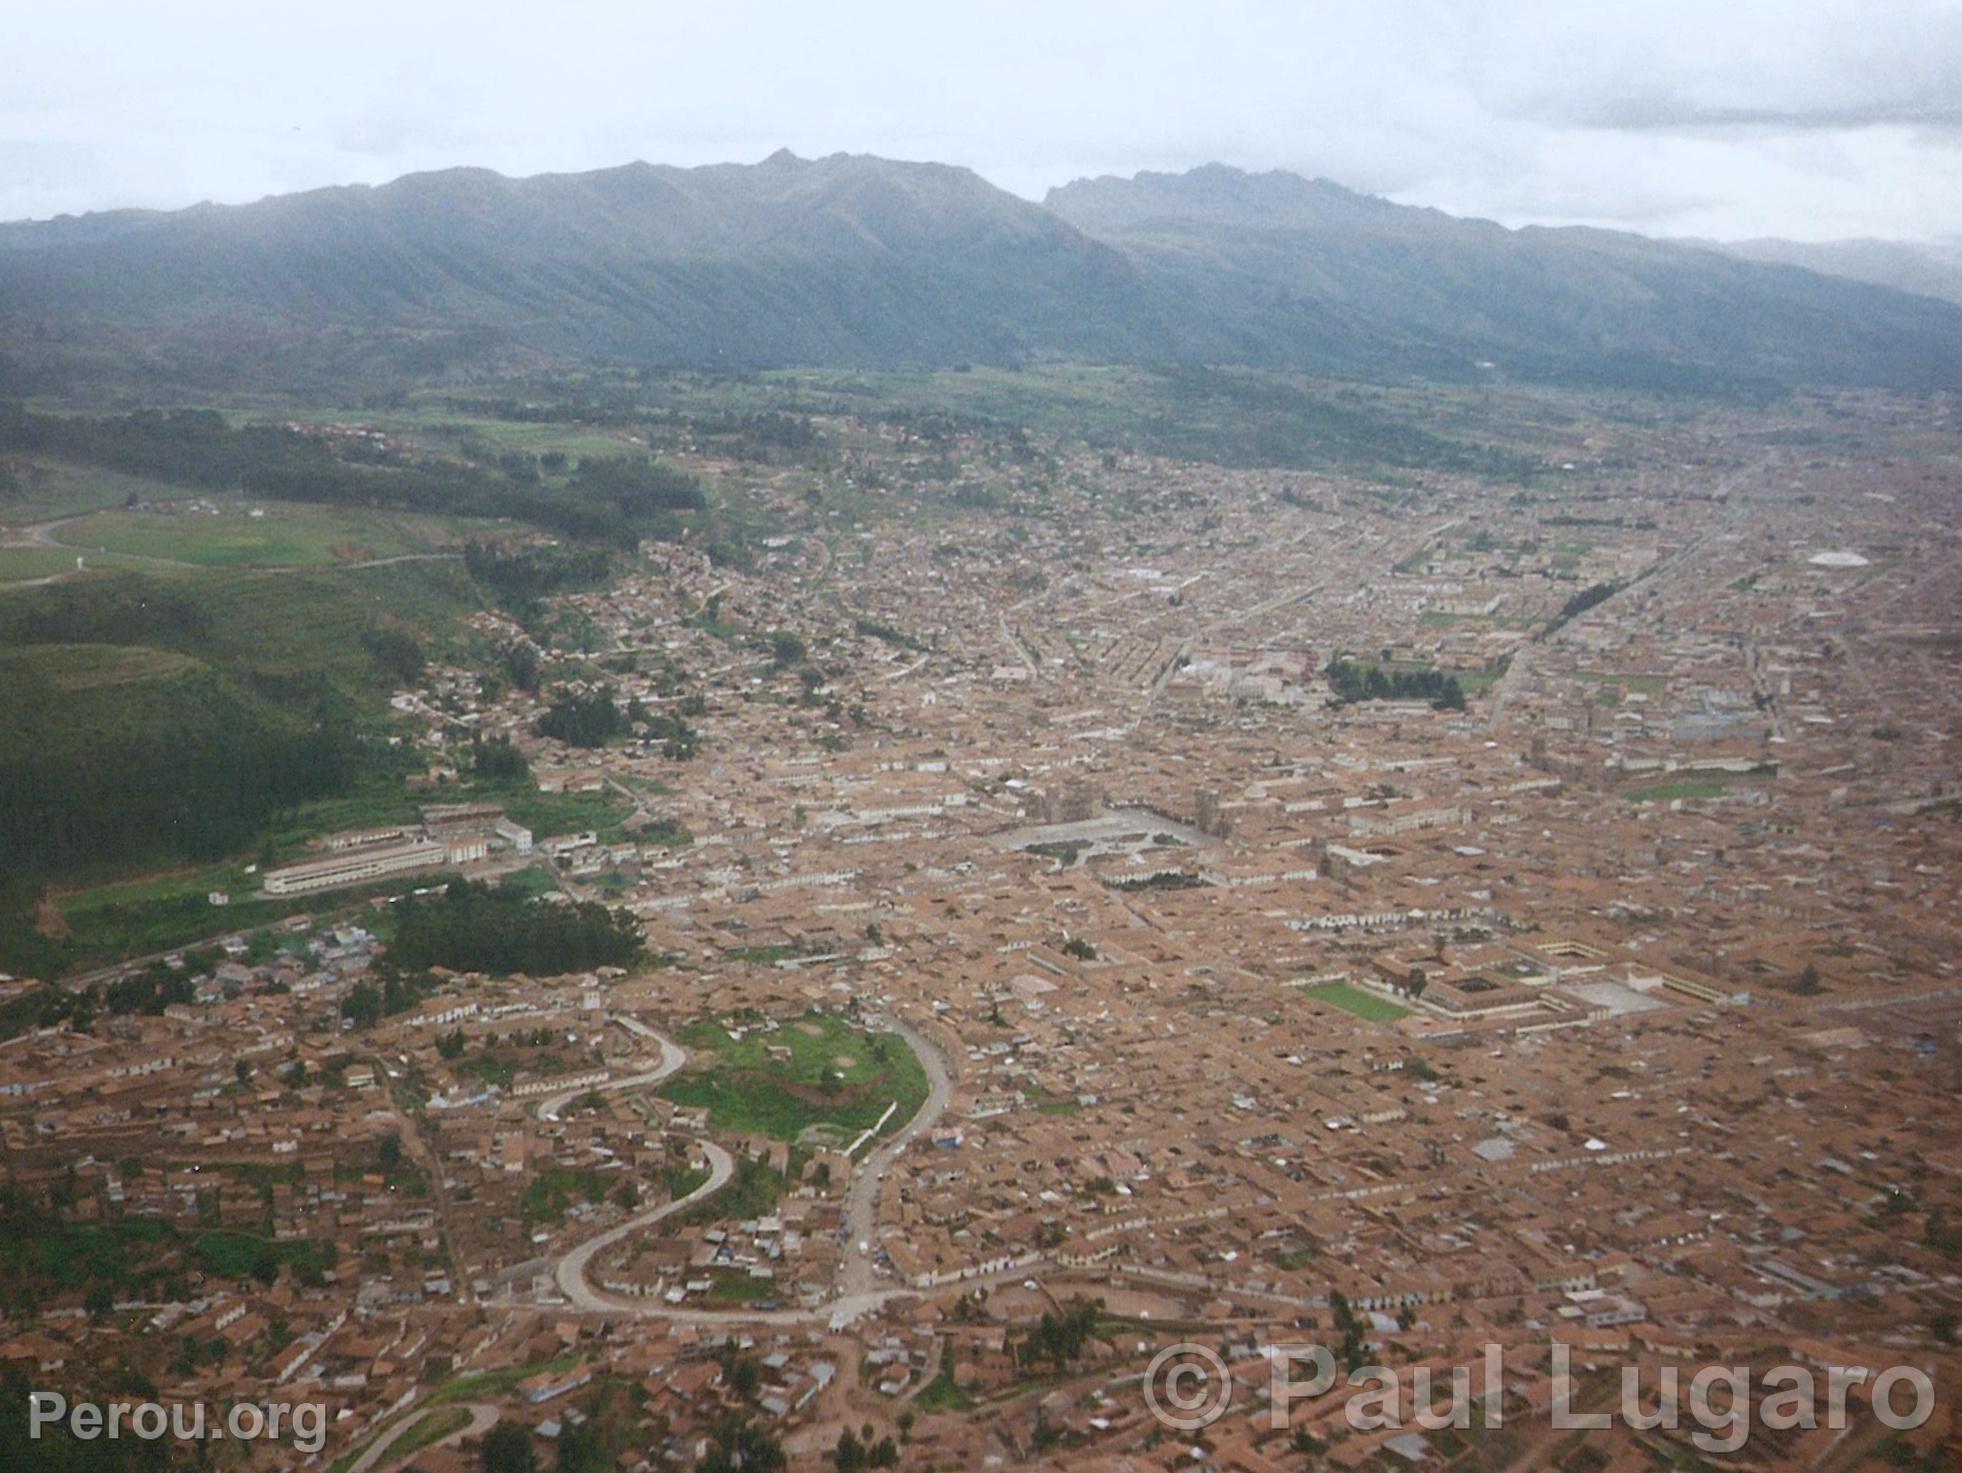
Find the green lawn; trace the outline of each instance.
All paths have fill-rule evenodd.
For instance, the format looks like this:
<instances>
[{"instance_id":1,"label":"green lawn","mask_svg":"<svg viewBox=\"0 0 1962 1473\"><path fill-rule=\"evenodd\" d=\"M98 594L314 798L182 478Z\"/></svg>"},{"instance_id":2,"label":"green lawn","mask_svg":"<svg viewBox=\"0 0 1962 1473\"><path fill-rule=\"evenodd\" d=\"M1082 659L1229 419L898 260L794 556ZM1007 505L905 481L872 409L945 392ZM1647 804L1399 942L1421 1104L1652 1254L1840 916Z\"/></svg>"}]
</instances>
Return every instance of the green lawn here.
<instances>
[{"instance_id":1,"label":"green lawn","mask_svg":"<svg viewBox=\"0 0 1962 1473\"><path fill-rule=\"evenodd\" d=\"M895 1100L899 1104L885 1128L896 1129L917 1113L929 1090L925 1074L909 1046L897 1034L866 1034L829 1015L811 1014L768 1032L752 1029L738 1041L717 1024L702 1021L682 1031L681 1040L702 1062L671 1081L661 1092L679 1105L709 1108L711 1127L796 1141L814 1127L826 1127L820 1133L846 1138L872 1126ZM790 1058L772 1057L772 1051L788 1048Z\"/></svg>"},{"instance_id":2,"label":"green lawn","mask_svg":"<svg viewBox=\"0 0 1962 1473\"><path fill-rule=\"evenodd\" d=\"M74 551L43 545L0 545L0 584L24 582L64 574L76 574L78 556ZM85 572L122 564L123 560L111 555L88 554L84 556Z\"/></svg>"},{"instance_id":3,"label":"green lawn","mask_svg":"<svg viewBox=\"0 0 1962 1473\"><path fill-rule=\"evenodd\" d=\"M1663 803L1683 799L1710 799L1723 796L1730 791L1730 783L1724 780L1709 779L1705 780L1686 780L1627 790L1622 795L1625 800L1638 803L1647 802Z\"/></svg>"},{"instance_id":4,"label":"green lawn","mask_svg":"<svg viewBox=\"0 0 1962 1473\"><path fill-rule=\"evenodd\" d=\"M1393 1022L1408 1015L1410 1010L1348 983L1336 982L1303 989L1303 995L1315 1001L1325 1003L1366 1021L1377 1022Z\"/></svg>"},{"instance_id":5,"label":"green lawn","mask_svg":"<svg viewBox=\"0 0 1962 1473\"><path fill-rule=\"evenodd\" d=\"M427 1403L432 1408L455 1402L495 1401L513 1391L521 1382L541 1374L560 1375L581 1363L582 1355L570 1353L547 1361L487 1371L463 1373L446 1382L432 1394Z\"/></svg>"},{"instance_id":6,"label":"green lawn","mask_svg":"<svg viewBox=\"0 0 1962 1473\"><path fill-rule=\"evenodd\" d=\"M714 1283L708 1294L709 1302L717 1304L749 1304L780 1297L780 1286L772 1279L755 1278L744 1272L724 1272L716 1273Z\"/></svg>"},{"instance_id":7,"label":"green lawn","mask_svg":"<svg viewBox=\"0 0 1962 1473\"><path fill-rule=\"evenodd\" d=\"M1661 693L1666 685L1662 676L1652 674L1585 671L1576 671L1573 677L1583 682L1617 686L1623 690L1653 696Z\"/></svg>"},{"instance_id":8,"label":"green lawn","mask_svg":"<svg viewBox=\"0 0 1962 1473\"><path fill-rule=\"evenodd\" d=\"M120 507L133 496L139 499L170 499L184 495L183 488L102 468L34 458L22 472L16 492L0 502L0 525L21 526L105 508Z\"/></svg>"},{"instance_id":9,"label":"green lawn","mask_svg":"<svg viewBox=\"0 0 1962 1473\"><path fill-rule=\"evenodd\" d=\"M188 502L178 502L179 510L100 511L54 528L51 535L63 546L214 567L329 565L448 550L466 534L501 531L497 524L387 510L211 497L205 504L219 508L217 512L187 510Z\"/></svg>"}]
</instances>

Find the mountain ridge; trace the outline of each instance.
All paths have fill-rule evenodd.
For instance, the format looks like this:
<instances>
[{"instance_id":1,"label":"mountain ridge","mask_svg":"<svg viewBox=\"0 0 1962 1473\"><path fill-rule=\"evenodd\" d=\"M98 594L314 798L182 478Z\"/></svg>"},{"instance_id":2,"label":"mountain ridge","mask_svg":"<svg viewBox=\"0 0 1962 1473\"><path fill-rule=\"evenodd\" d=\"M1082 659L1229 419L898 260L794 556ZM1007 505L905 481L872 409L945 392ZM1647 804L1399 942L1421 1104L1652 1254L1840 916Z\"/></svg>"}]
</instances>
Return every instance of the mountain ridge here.
<instances>
[{"instance_id":1,"label":"mountain ridge","mask_svg":"<svg viewBox=\"0 0 1962 1473\"><path fill-rule=\"evenodd\" d=\"M249 354L260 340L304 353L309 337L472 335L483 343L556 357L678 367L929 366L1051 358L1275 367L1336 374L1474 377L1494 368L1529 379L1680 384L1712 378L1921 387L1962 386L1962 309L1873 285L1649 237L1572 227L1515 229L1393 202L1278 170L1254 174L1225 165L1071 181L1037 203L1012 196L965 167L840 153L807 160L782 149L760 163L677 167L636 161L606 169L515 178L468 166L180 211L120 211L0 225L0 332L46 345L122 334L162 345L215 344Z\"/></svg>"}]
</instances>

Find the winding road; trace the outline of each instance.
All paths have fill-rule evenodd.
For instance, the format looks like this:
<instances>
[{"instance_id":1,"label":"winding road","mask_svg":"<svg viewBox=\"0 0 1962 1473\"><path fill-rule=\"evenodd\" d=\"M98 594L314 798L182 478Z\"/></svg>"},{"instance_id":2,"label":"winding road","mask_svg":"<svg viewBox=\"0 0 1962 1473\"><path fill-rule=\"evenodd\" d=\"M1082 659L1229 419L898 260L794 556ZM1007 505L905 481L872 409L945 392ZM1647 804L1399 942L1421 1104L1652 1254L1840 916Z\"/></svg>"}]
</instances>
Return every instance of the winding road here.
<instances>
[{"instance_id":1,"label":"winding road","mask_svg":"<svg viewBox=\"0 0 1962 1473\"><path fill-rule=\"evenodd\" d=\"M366 1448L348 1468L347 1473L369 1473L380 1465L394 1446L429 1416L440 1414L441 1407L426 1407L421 1412L408 1414ZM484 1436L500 1419L499 1409L495 1406L471 1403L462 1408L471 1414L466 1424L419 1448L418 1452L448 1445L467 1438Z\"/></svg>"},{"instance_id":2,"label":"winding road","mask_svg":"<svg viewBox=\"0 0 1962 1473\"><path fill-rule=\"evenodd\" d=\"M653 1069L600 1084L576 1087L551 1096L539 1104L537 1115L541 1121L557 1122L562 1112L576 1099L595 1092L604 1093L649 1087L664 1081L679 1070L686 1062L686 1052L669 1039L652 1029L622 1017L616 1017L612 1020L639 1036L658 1045L661 1056L660 1064Z\"/></svg>"},{"instance_id":3,"label":"winding road","mask_svg":"<svg viewBox=\"0 0 1962 1473\"><path fill-rule=\"evenodd\" d=\"M607 1248L714 1194L735 1175L735 1161L727 1150L711 1142L704 1142L704 1151L710 1161L710 1174L706 1181L686 1195L636 1215L570 1250L553 1263L554 1277L560 1291L570 1303L580 1309L643 1312L657 1308L636 1297L615 1295L593 1287L587 1276L592 1261Z\"/></svg>"},{"instance_id":4,"label":"winding road","mask_svg":"<svg viewBox=\"0 0 1962 1473\"><path fill-rule=\"evenodd\" d=\"M710 1164L710 1178L684 1197L637 1215L549 1260L557 1290L578 1310L664 1319L686 1324L847 1322L909 1289L879 1286L876 1266L878 1194L899 1153L939 1121L951 1097L951 1075L942 1052L913 1025L894 1017L891 1025L917 1056L930 1086L926 1101L900 1129L876 1145L853 1174L846 1192L843 1215L845 1239L836 1295L820 1305L778 1310L713 1310L670 1305L658 1299L615 1294L594 1285L589 1276L594 1261L610 1247L715 1193L733 1177L736 1163L727 1150L711 1142L703 1142ZM606 1089L634 1088L667 1077L685 1062L686 1052L642 1023L631 1030L661 1042L663 1059L662 1069L607 1084ZM552 1119L580 1090L551 1098L540 1110L541 1118Z\"/></svg>"}]
</instances>

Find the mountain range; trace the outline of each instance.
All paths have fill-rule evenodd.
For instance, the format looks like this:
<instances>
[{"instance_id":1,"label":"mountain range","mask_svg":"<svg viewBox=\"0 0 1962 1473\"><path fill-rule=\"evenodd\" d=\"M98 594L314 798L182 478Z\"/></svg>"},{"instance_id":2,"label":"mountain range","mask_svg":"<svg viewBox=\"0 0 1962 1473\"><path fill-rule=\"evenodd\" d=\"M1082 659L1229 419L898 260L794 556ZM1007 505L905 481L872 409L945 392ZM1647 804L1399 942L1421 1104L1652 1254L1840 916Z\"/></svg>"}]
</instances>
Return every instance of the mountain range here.
<instances>
[{"instance_id":1,"label":"mountain range","mask_svg":"<svg viewBox=\"0 0 1962 1473\"><path fill-rule=\"evenodd\" d=\"M680 168L646 165L516 179L474 168L170 212L128 210L0 226L0 345L139 344L144 352L304 356L322 342L466 340L478 351L676 367L930 366L1056 358L1119 362L1249 365L1348 375L1506 376L1597 384L1688 385L1715 379L1925 388L1962 386L1962 306L1781 262L1594 229L1509 228L1388 202L1317 180L1224 167L1074 182L1035 204L996 188L965 168L840 154L809 161L783 151L758 164Z\"/></svg>"}]
</instances>

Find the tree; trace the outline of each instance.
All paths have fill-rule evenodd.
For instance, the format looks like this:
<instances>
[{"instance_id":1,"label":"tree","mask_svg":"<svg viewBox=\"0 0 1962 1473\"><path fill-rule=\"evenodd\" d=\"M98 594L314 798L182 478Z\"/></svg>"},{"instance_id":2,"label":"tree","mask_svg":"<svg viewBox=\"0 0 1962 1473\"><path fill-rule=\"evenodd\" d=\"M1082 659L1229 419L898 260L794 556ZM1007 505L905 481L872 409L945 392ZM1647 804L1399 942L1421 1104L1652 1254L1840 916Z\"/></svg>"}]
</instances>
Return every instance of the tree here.
<instances>
[{"instance_id":1,"label":"tree","mask_svg":"<svg viewBox=\"0 0 1962 1473\"><path fill-rule=\"evenodd\" d=\"M558 1473L601 1473L610 1463L598 1421L590 1419L564 1430L558 1448Z\"/></svg>"},{"instance_id":2,"label":"tree","mask_svg":"<svg viewBox=\"0 0 1962 1473\"><path fill-rule=\"evenodd\" d=\"M480 739L472 747L472 763L475 775L487 782L502 783L522 783L530 781L531 773L528 761L508 736L500 734L486 741Z\"/></svg>"},{"instance_id":3,"label":"tree","mask_svg":"<svg viewBox=\"0 0 1962 1473\"><path fill-rule=\"evenodd\" d=\"M501 1420L485 1437L480 1454L484 1473L535 1473L537 1461L530 1432L521 1424Z\"/></svg>"},{"instance_id":4,"label":"tree","mask_svg":"<svg viewBox=\"0 0 1962 1473\"><path fill-rule=\"evenodd\" d=\"M769 632L768 640L772 654L772 665L779 670L785 669L802 660L807 652L806 642L792 631L780 629Z\"/></svg>"},{"instance_id":5,"label":"tree","mask_svg":"<svg viewBox=\"0 0 1962 1473\"><path fill-rule=\"evenodd\" d=\"M1342 1332L1341 1356L1346 1370L1353 1373L1367 1362L1367 1350L1363 1328L1346 1297L1338 1290L1332 1290L1329 1297L1332 1315L1336 1328Z\"/></svg>"},{"instance_id":6,"label":"tree","mask_svg":"<svg viewBox=\"0 0 1962 1473\"><path fill-rule=\"evenodd\" d=\"M370 1027L382 1017L382 995L371 983L363 982L355 987L341 1005L341 1016L356 1028L363 1029Z\"/></svg>"},{"instance_id":7,"label":"tree","mask_svg":"<svg viewBox=\"0 0 1962 1473\"><path fill-rule=\"evenodd\" d=\"M631 730L628 718L616 703L612 687L602 685L584 688L561 687L554 694L552 705L536 725L539 734L580 748L598 748Z\"/></svg>"},{"instance_id":8,"label":"tree","mask_svg":"<svg viewBox=\"0 0 1962 1473\"><path fill-rule=\"evenodd\" d=\"M839 1473L858 1473L867 1465L867 1453L853 1429L847 1428L840 1435L832 1455L832 1460Z\"/></svg>"},{"instance_id":9,"label":"tree","mask_svg":"<svg viewBox=\"0 0 1962 1473\"><path fill-rule=\"evenodd\" d=\"M713 1433L711 1448L698 1464L698 1473L778 1473L787 1467L787 1458L778 1439L739 1415L731 1415L720 1422Z\"/></svg>"},{"instance_id":10,"label":"tree","mask_svg":"<svg viewBox=\"0 0 1962 1473\"><path fill-rule=\"evenodd\" d=\"M379 1163L385 1172L392 1172L400 1165L403 1157L403 1150L399 1133L391 1132L382 1138L378 1150Z\"/></svg>"}]
</instances>

